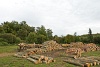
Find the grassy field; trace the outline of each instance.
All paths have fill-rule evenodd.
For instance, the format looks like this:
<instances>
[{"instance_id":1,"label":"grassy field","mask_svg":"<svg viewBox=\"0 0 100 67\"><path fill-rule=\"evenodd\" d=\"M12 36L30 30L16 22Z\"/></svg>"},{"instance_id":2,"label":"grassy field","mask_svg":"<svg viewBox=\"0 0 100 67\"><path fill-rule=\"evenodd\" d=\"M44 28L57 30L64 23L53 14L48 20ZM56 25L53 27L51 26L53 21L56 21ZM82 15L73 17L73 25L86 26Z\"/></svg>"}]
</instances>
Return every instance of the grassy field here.
<instances>
[{"instance_id":1,"label":"grassy field","mask_svg":"<svg viewBox=\"0 0 100 67\"><path fill-rule=\"evenodd\" d=\"M19 46L0 46L0 53L9 53L16 52L18 47Z\"/></svg>"},{"instance_id":2,"label":"grassy field","mask_svg":"<svg viewBox=\"0 0 100 67\"><path fill-rule=\"evenodd\" d=\"M64 63L62 59L61 61L61 57L58 57L54 59L57 61L49 64L35 64L23 58L18 58L11 55L9 56L0 57L0 67L79 67L77 66L76 66L69 64L65 62ZM0 54L5 53L9 52L8 53L16 52L17 46L0 46ZM83 56L92 56L90 55L95 56L99 56L100 58L100 51L96 51L92 52L88 52L83 54ZM100 66L92 66L95 67L100 67Z\"/></svg>"}]
</instances>

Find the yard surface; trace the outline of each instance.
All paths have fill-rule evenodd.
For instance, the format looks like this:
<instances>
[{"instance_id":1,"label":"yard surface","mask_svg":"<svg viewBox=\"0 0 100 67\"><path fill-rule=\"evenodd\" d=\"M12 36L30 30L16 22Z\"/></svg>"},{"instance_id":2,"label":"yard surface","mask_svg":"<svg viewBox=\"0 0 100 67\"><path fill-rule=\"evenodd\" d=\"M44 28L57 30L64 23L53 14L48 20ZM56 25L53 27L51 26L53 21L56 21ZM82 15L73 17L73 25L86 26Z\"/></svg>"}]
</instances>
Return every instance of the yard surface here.
<instances>
[{"instance_id":1,"label":"yard surface","mask_svg":"<svg viewBox=\"0 0 100 67\"><path fill-rule=\"evenodd\" d=\"M24 58L19 58L12 56L16 53L17 49L17 46L0 46L0 67L79 67L77 66L76 66L69 64L65 62L62 61L65 59L66 59L66 53L65 55L64 50L49 52L44 54L44 55L52 57L57 61L55 62L53 62L49 64L44 64L46 63L40 64L35 64L29 61ZM100 57L100 51L94 51L92 52L87 52L82 54L82 56L96 56ZM100 67L100 65L98 66L92 66L95 67Z\"/></svg>"}]
</instances>

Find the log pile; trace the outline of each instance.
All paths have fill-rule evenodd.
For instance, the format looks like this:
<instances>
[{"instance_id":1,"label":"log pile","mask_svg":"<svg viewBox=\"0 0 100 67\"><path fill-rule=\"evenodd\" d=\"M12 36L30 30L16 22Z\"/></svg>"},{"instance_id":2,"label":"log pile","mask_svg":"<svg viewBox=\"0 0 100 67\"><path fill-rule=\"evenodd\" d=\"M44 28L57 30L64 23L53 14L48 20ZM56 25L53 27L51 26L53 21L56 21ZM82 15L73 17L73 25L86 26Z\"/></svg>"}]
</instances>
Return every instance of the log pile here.
<instances>
[{"instance_id":1,"label":"log pile","mask_svg":"<svg viewBox=\"0 0 100 67\"><path fill-rule=\"evenodd\" d=\"M95 51L100 50L100 47L99 47L95 44L94 43L84 44L81 42L75 42L77 43L72 43L71 42L70 47L79 48L80 48L86 52L93 51Z\"/></svg>"},{"instance_id":2,"label":"log pile","mask_svg":"<svg viewBox=\"0 0 100 67\"><path fill-rule=\"evenodd\" d=\"M85 47L83 46L85 45L81 42L76 42L74 43L73 41L71 44L70 42L70 47L79 48Z\"/></svg>"},{"instance_id":3,"label":"log pile","mask_svg":"<svg viewBox=\"0 0 100 67\"><path fill-rule=\"evenodd\" d=\"M79 48L68 48L66 51L67 56L73 57L75 59L81 57L81 53L84 53L82 52L84 51Z\"/></svg>"},{"instance_id":4,"label":"log pile","mask_svg":"<svg viewBox=\"0 0 100 67\"><path fill-rule=\"evenodd\" d=\"M96 46L96 44L92 43L88 43L90 44L85 44L85 46L83 48L85 52L94 51L100 50L100 47Z\"/></svg>"},{"instance_id":5,"label":"log pile","mask_svg":"<svg viewBox=\"0 0 100 67\"><path fill-rule=\"evenodd\" d=\"M44 63L49 64L47 63L55 62L55 60L51 57L49 57L41 55L33 55L27 56L29 55L24 55L26 54L21 52L14 55L14 56L22 58L25 58L30 61L34 63L35 64Z\"/></svg>"},{"instance_id":6,"label":"log pile","mask_svg":"<svg viewBox=\"0 0 100 67\"><path fill-rule=\"evenodd\" d=\"M52 62L56 62L55 61L52 57L49 57L41 55L32 55L27 58L30 62L31 61L36 64L42 63L46 63L47 64Z\"/></svg>"},{"instance_id":7,"label":"log pile","mask_svg":"<svg viewBox=\"0 0 100 67\"><path fill-rule=\"evenodd\" d=\"M70 58L69 60L69 58L63 61L74 65L75 65L83 67L89 67L97 65L100 65L100 59L99 61L100 58L98 57L83 57L76 59L72 59Z\"/></svg>"},{"instance_id":8,"label":"log pile","mask_svg":"<svg viewBox=\"0 0 100 67\"><path fill-rule=\"evenodd\" d=\"M62 49L62 46L55 41L51 40L52 41L47 41L43 43L43 47L41 47L47 50L47 51L51 51L55 50Z\"/></svg>"},{"instance_id":9,"label":"log pile","mask_svg":"<svg viewBox=\"0 0 100 67\"><path fill-rule=\"evenodd\" d=\"M33 48L41 48L42 46L42 44L29 44L23 43L19 43L18 46L19 46L18 50L19 52L22 51Z\"/></svg>"}]
</instances>

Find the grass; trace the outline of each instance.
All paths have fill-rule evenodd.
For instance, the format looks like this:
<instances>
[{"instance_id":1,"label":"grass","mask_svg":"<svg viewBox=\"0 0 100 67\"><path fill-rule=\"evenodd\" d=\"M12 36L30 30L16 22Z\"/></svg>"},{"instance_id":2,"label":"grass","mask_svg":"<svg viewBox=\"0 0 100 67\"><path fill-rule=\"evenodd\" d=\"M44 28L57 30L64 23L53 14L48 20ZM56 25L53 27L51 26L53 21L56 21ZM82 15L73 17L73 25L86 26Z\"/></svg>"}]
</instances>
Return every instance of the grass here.
<instances>
[{"instance_id":1,"label":"grass","mask_svg":"<svg viewBox=\"0 0 100 67\"><path fill-rule=\"evenodd\" d=\"M53 62L49 64L44 64L46 63L40 64L35 64L23 58L19 58L12 56L7 56L0 58L0 67L79 67L77 66L76 66L69 64L65 62L62 62L64 61L60 59L62 59L61 56L63 56L64 58L65 54L61 53L59 57L55 58L56 62ZM8 52L9 53L16 52L17 46L0 46L0 53L7 53ZM95 51L91 52L87 52L82 54L82 56L100 56L100 51ZM100 67L100 65L98 66L92 66L95 67Z\"/></svg>"},{"instance_id":2,"label":"grass","mask_svg":"<svg viewBox=\"0 0 100 67\"><path fill-rule=\"evenodd\" d=\"M100 51L92 51L90 52L86 52L81 55L83 56L96 56L100 57Z\"/></svg>"},{"instance_id":3,"label":"grass","mask_svg":"<svg viewBox=\"0 0 100 67\"><path fill-rule=\"evenodd\" d=\"M44 64L38 64L38 65L31 62L23 58L17 58L12 56L8 56L6 57L0 58L0 67L76 67L74 65L68 64L62 61L58 58L55 58L57 62L55 62L48 64L42 63Z\"/></svg>"},{"instance_id":4,"label":"grass","mask_svg":"<svg viewBox=\"0 0 100 67\"><path fill-rule=\"evenodd\" d=\"M16 52L18 46L0 46L0 53L9 53Z\"/></svg>"}]
</instances>

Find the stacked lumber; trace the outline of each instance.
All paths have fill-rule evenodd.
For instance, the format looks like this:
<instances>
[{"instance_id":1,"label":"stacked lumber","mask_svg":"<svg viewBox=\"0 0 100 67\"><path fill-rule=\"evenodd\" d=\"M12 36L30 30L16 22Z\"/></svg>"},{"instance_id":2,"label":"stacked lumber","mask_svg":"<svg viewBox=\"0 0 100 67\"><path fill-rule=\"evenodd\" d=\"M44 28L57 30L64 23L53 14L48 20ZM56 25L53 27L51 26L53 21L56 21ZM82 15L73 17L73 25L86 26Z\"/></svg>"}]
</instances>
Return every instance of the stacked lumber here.
<instances>
[{"instance_id":1,"label":"stacked lumber","mask_svg":"<svg viewBox=\"0 0 100 67\"><path fill-rule=\"evenodd\" d=\"M85 44L84 48L83 46L84 50L85 51L87 52L92 51L96 51L100 49L100 47L96 46L96 44L92 43L88 43L90 44Z\"/></svg>"},{"instance_id":2,"label":"stacked lumber","mask_svg":"<svg viewBox=\"0 0 100 67\"><path fill-rule=\"evenodd\" d=\"M94 43L84 44L81 42L74 42L76 43L72 43L68 46L76 48L82 48L80 49L86 52L93 51L97 51L98 50L99 52L100 48L100 47L99 47L95 44Z\"/></svg>"},{"instance_id":3,"label":"stacked lumber","mask_svg":"<svg viewBox=\"0 0 100 67\"><path fill-rule=\"evenodd\" d=\"M28 49L36 47L35 46L35 44L28 44L24 43L20 43L18 44L19 48L18 50L21 51Z\"/></svg>"},{"instance_id":4,"label":"stacked lumber","mask_svg":"<svg viewBox=\"0 0 100 67\"><path fill-rule=\"evenodd\" d=\"M66 51L67 56L69 56L75 58L75 59L81 57L81 53L83 53L83 51L79 48L68 48Z\"/></svg>"},{"instance_id":5,"label":"stacked lumber","mask_svg":"<svg viewBox=\"0 0 100 67\"><path fill-rule=\"evenodd\" d=\"M70 42L70 47L73 47L76 48L74 47L81 48L85 45L81 42L72 42L71 44Z\"/></svg>"},{"instance_id":6,"label":"stacked lumber","mask_svg":"<svg viewBox=\"0 0 100 67\"><path fill-rule=\"evenodd\" d=\"M49 64L47 63L55 62L55 60L51 57L49 57L41 55L32 55L27 58L27 59L32 62L36 64L43 63Z\"/></svg>"},{"instance_id":7,"label":"stacked lumber","mask_svg":"<svg viewBox=\"0 0 100 67\"><path fill-rule=\"evenodd\" d=\"M57 49L62 49L62 46L55 41L51 40L52 41L47 41L43 43L43 47L41 48L44 48L48 51L59 50Z\"/></svg>"},{"instance_id":8,"label":"stacked lumber","mask_svg":"<svg viewBox=\"0 0 100 67\"><path fill-rule=\"evenodd\" d=\"M82 57L77 59L72 59L70 58L63 61L74 65L75 65L83 67L89 67L97 65L100 65L100 60L97 59L100 59L99 57Z\"/></svg>"},{"instance_id":9,"label":"stacked lumber","mask_svg":"<svg viewBox=\"0 0 100 67\"><path fill-rule=\"evenodd\" d=\"M19 52L13 55L16 57L23 58L27 58L29 56L25 53L27 52Z\"/></svg>"}]
</instances>

